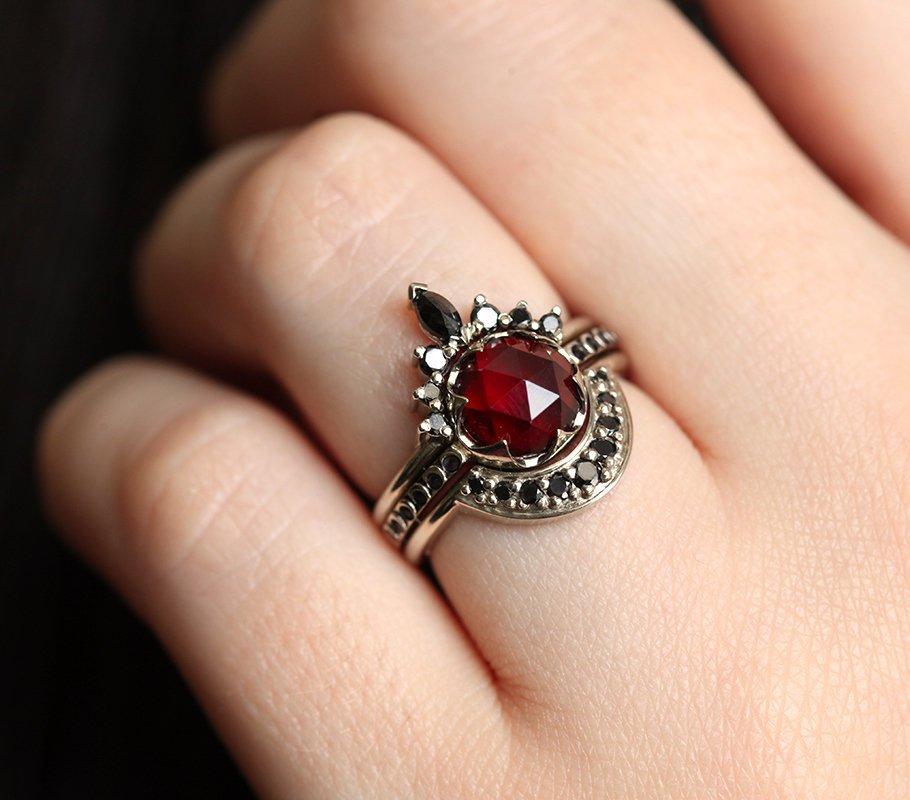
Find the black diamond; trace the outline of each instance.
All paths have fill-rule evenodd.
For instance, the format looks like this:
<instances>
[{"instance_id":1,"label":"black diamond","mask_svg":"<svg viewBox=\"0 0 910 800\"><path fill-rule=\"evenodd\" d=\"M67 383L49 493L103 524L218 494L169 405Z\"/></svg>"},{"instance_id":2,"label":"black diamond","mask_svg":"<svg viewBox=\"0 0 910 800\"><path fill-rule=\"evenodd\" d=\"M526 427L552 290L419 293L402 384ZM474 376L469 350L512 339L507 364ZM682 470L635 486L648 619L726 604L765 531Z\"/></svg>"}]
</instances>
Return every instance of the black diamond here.
<instances>
[{"instance_id":1,"label":"black diamond","mask_svg":"<svg viewBox=\"0 0 910 800\"><path fill-rule=\"evenodd\" d=\"M593 352L598 349L598 344L592 335L585 335L582 340L587 349Z\"/></svg>"},{"instance_id":2,"label":"black diamond","mask_svg":"<svg viewBox=\"0 0 910 800\"><path fill-rule=\"evenodd\" d=\"M494 494L498 500L503 502L508 500L511 496L512 492L511 488L506 482L499 482L494 489Z\"/></svg>"},{"instance_id":3,"label":"black diamond","mask_svg":"<svg viewBox=\"0 0 910 800\"><path fill-rule=\"evenodd\" d=\"M496 328L498 323L499 311L493 306L489 304L485 304L480 306L475 306L472 312L472 321L479 324L485 330L492 330Z\"/></svg>"},{"instance_id":4,"label":"black diamond","mask_svg":"<svg viewBox=\"0 0 910 800\"><path fill-rule=\"evenodd\" d=\"M555 497L563 497L568 489L568 482L565 476L561 473L557 473L550 477L548 484L548 490L549 494Z\"/></svg>"},{"instance_id":5,"label":"black diamond","mask_svg":"<svg viewBox=\"0 0 910 800\"><path fill-rule=\"evenodd\" d=\"M584 345L580 343L577 343L572 346L571 353L580 361L588 357L588 352Z\"/></svg>"},{"instance_id":6,"label":"black diamond","mask_svg":"<svg viewBox=\"0 0 910 800\"><path fill-rule=\"evenodd\" d=\"M536 503L540 497L541 491L537 483L532 481L527 481L520 487L519 495L522 502L528 505L532 505Z\"/></svg>"},{"instance_id":7,"label":"black diamond","mask_svg":"<svg viewBox=\"0 0 910 800\"><path fill-rule=\"evenodd\" d=\"M450 301L438 293L424 290L418 292L412 301L420 324L424 331L439 341L447 342L450 337L457 336L460 332L462 321L458 312Z\"/></svg>"},{"instance_id":8,"label":"black diamond","mask_svg":"<svg viewBox=\"0 0 910 800\"><path fill-rule=\"evenodd\" d=\"M442 349L435 347L430 347L425 350L422 356L419 363L421 369L425 374L430 375L445 368L447 361L445 354Z\"/></svg>"},{"instance_id":9,"label":"black diamond","mask_svg":"<svg viewBox=\"0 0 910 800\"><path fill-rule=\"evenodd\" d=\"M396 510L398 514L403 520L407 522L413 520L415 515L412 509L406 504L401 504Z\"/></svg>"},{"instance_id":10,"label":"black diamond","mask_svg":"<svg viewBox=\"0 0 910 800\"><path fill-rule=\"evenodd\" d=\"M483 492L485 487L482 479L476 476L472 476L468 481L468 486L472 494L478 494Z\"/></svg>"},{"instance_id":11,"label":"black diamond","mask_svg":"<svg viewBox=\"0 0 910 800\"><path fill-rule=\"evenodd\" d=\"M415 485L410 491L408 496L413 506L418 510L422 508L429 501L429 492L422 485Z\"/></svg>"},{"instance_id":12,"label":"black diamond","mask_svg":"<svg viewBox=\"0 0 910 800\"><path fill-rule=\"evenodd\" d=\"M509 314L513 325L521 325L530 322L531 318L527 308L520 306L516 306Z\"/></svg>"},{"instance_id":13,"label":"black diamond","mask_svg":"<svg viewBox=\"0 0 910 800\"><path fill-rule=\"evenodd\" d=\"M576 472L575 483L579 486L584 486L596 482L599 475L596 465L589 461L581 461L576 464Z\"/></svg>"},{"instance_id":14,"label":"black diamond","mask_svg":"<svg viewBox=\"0 0 910 800\"><path fill-rule=\"evenodd\" d=\"M426 485L430 489L435 491L441 487L445 481L444 476L439 471L434 469L424 474L423 480Z\"/></svg>"},{"instance_id":15,"label":"black diamond","mask_svg":"<svg viewBox=\"0 0 910 800\"><path fill-rule=\"evenodd\" d=\"M611 430L615 430L619 428L621 424L619 418L612 416L603 416L598 419L597 423L598 425Z\"/></svg>"},{"instance_id":16,"label":"black diamond","mask_svg":"<svg viewBox=\"0 0 910 800\"><path fill-rule=\"evenodd\" d=\"M551 313L543 316L540 320L541 329L548 334L554 334L560 329L561 325L560 317Z\"/></svg>"},{"instance_id":17,"label":"black diamond","mask_svg":"<svg viewBox=\"0 0 910 800\"><path fill-rule=\"evenodd\" d=\"M605 439L601 439L599 440L595 440L591 445L592 449L602 456L611 456L615 454L617 450L617 446L613 441Z\"/></svg>"},{"instance_id":18,"label":"black diamond","mask_svg":"<svg viewBox=\"0 0 910 800\"><path fill-rule=\"evenodd\" d=\"M387 527L393 534L398 535L402 533L402 526L398 520L393 519L388 522Z\"/></svg>"},{"instance_id":19,"label":"black diamond","mask_svg":"<svg viewBox=\"0 0 910 800\"><path fill-rule=\"evenodd\" d=\"M449 474L453 473L458 469L462 462L460 457L458 454L450 452L444 455L441 460L441 466L444 471Z\"/></svg>"}]
</instances>

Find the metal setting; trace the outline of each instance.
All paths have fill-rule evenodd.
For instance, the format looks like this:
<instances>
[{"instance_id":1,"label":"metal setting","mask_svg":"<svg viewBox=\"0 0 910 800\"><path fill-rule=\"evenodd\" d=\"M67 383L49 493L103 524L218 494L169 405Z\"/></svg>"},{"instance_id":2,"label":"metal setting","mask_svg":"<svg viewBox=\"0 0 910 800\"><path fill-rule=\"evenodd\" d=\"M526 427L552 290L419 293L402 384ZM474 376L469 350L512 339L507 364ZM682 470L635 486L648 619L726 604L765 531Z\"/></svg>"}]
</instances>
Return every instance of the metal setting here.
<instances>
[{"instance_id":1,"label":"metal setting","mask_svg":"<svg viewBox=\"0 0 910 800\"><path fill-rule=\"evenodd\" d=\"M632 425L626 401L615 376L623 371L626 363L615 334L578 318L567 322L558 306L535 320L521 301L509 312L501 312L480 295L475 298L470 321L465 324L451 302L420 284L410 284L408 295L423 329L434 341L415 350L414 355L426 380L412 394L425 408L425 416L419 425L417 449L377 502L373 514L391 541L414 563L424 561L447 520L459 510L522 522L538 521L578 511L605 494L619 481L628 459L632 438ZM560 428L546 451L515 458L504 441L488 447L477 446L462 426L462 412L466 399L455 392L460 369L469 355L506 336L543 343L552 363L562 359L573 371L572 378L580 389L580 409L566 429Z\"/></svg>"}]
</instances>

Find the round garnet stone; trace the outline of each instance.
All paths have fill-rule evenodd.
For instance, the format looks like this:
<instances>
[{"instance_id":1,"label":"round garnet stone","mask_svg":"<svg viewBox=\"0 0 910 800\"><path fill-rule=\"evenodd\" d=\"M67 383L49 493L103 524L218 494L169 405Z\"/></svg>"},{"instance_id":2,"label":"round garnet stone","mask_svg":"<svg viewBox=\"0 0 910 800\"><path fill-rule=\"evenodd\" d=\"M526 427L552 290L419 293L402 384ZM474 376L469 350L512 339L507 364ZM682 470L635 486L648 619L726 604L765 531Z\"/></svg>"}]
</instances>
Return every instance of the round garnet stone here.
<instances>
[{"instance_id":1,"label":"round garnet stone","mask_svg":"<svg viewBox=\"0 0 910 800\"><path fill-rule=\"evenodd\" d=\"M470 353L460 362L454 392L466 400L461 413L461 430L477 448L493 448L487 451L505 455L493 446L505 443L511 456L523 458L544 454L555 445L560 430L569 431L574 430L576 417L583 408L582 393L574 378L576 369L557 349L533 338L514 335L491 340L480 349Z\"/></svg>"}]
</instances>

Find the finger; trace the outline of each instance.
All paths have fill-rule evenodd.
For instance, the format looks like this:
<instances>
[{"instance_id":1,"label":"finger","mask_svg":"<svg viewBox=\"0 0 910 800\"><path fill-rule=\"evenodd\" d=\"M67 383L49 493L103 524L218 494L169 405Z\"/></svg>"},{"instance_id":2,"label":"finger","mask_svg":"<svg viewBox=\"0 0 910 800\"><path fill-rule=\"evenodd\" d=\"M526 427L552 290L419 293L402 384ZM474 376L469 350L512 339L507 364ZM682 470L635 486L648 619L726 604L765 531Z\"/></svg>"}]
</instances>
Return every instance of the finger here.
<instances>
[{"instance_id":1,"label":"finger","mask_svg":"<svg viewBox=\"0 0 910 800\"><path fill-rule=\"evenodd\" d=\"M251 168L241 149L204 169L177 197L148 242L143 265L145 304L162 333L175 346L193 335L193 308L209 303L213 320L220 311L227 326L242 322L249 340L237 352L257 352L305 410L309 426L368 495L375 496L412 451L416 419L407 412L406 395L416 376L409 357L417 332L405 302L404 287L415 276L466 304L480 288L501 304L525 297L534 309L546 309L556 297L526 256L478 204L418 146L387 126L360 116L325 119L287 141ZM644 601L639 595L643 583L660 584L659 597L685 597L687 584L708 585L698 570L714 570L717 506L702 461L672 420L641 392L627 386L637 440L621 486L587 514L573 515L529 531L466 518L457 520L435 551L432 564L448 599L491 667L516 731L540 730L540 709L596 708L608 716L625 702L615 684L596 698L592 696L617 658L623 661L637 646L628 619L648 624L635 630L657 643L664 640L655 626L663 600ZM618 737L592 743L592 759L622 759ZM623 689L644 701L650 668ZM186 319L167 316L171 298L185 293ZM200 208L223 209L213 228L201 223ZM646 647L649 667L668 669L656 649ZM681 569L682 553L698 552L693 569ZM684 754L673 754L673 771L684 772ZM591 608L607 622L590 631ZM530 770L529 780L550 762L543 757ZM548 796L546 790L512 796Z\"/></svg>"},{"instance_id":2,"label":"finger","mask_svg":"<svg viewBox=\"0 0 910 800\"><path fill-rule=\"evenodd\" d=\"M409 355L415 344L405 301L408 282L419 281L444 289L452 297L472 298L479 292L511 302L524 299L543 313L560 299L539 271L493 219L427 152L387 125L358 114L327 119L279 144L274 140L243 145L208 167L177 196L148 240L139 280L143 306L158 337L174 351L249 364L252 358L283 381L324 442L363 489L375 496L407 457L414 440L414 422L406 412L409 390L420 382Z\"/></svg>"},{"instance_id":3,"label":"finger","mask_svg":"<svg viewBox=\"0 0 910 800\"><path fill-rule=\"evenodd\" d=\"M850 194L876 218L905 239L910 239L910 158L907 154L910 110L910 6L903 3L864 3L859 0L816 0L795 3L784 0L709 0L706 5L715 27L735 61L794 138Z\"/></svg>"},{"instance_id":4,"label":"finger","mask_svg":"<svg viewBox=\"0 0 910 800\"><path fill-rule=\"evenodd\" d=\"M690 28L664 2L551 2L512 4L464 3L454 14L448 4L346 0L317 13L304 1L271 4L229 57L216 85L216 121L224 134L269 127L331 108L364 107L405 127L436 151L517 236L576 309L600 312L624 335L638 381L720 463L749 462L760 470L769 449L785 447L809 427L827 438L849 423L851 414L830 389L834 375L848 376L842 388L864 398L883 396L889 376L907 360L900 347L879 345L908 327L899 299L910 290L905 253L826 183L770 122L754 98Z\"/></svg>"},{"instance_id":5,"label":"finger","mask_svg":"<svg viewBox=\"0 0 910 800\"><path fill-rule=\"evenodd\" d=\"M289 424L258 402L188 372L159 362L131 358L99 368L61 400L44 427L40 458L45 496L50 512L69 540L111 579L158 632L257 788L268 797L425 797L427 782L440 780L457 787L463 778L446 754L461 724L487 726L492 753L498 745L496 702L485 669L435 593L371 529L366 513L344 484Z\"/></svg>"}]
</instances>

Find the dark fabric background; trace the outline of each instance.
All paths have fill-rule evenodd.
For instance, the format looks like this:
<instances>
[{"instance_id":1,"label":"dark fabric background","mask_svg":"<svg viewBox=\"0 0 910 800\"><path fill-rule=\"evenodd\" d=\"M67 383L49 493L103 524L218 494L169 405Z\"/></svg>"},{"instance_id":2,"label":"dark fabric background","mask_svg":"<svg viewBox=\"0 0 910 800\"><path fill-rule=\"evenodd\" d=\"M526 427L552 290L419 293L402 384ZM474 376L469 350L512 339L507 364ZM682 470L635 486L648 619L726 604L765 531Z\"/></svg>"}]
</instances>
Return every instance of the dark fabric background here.
<instances>
[{"instance_id":1,"label":"dark fabric background","mask_svg":"<svg viewBox=\"0 0 910 800\"><path fill-rule=\"evenodd\" d=\"M0 800L43 798L248 798L250 793L157 644L121 603L58 543L40 516L33 479L32 449L35 427L49 401L80 372L110 354L144 346L131 310L129 267L133 242L166 192L205 151L199 132L197 103L204 72L214 53L252 5L251 0L0 0L0 648Z\"/></svg>"}]
</instances>

